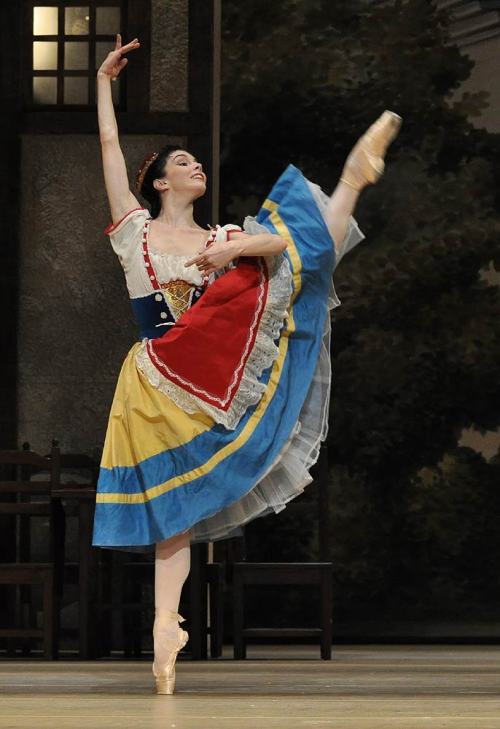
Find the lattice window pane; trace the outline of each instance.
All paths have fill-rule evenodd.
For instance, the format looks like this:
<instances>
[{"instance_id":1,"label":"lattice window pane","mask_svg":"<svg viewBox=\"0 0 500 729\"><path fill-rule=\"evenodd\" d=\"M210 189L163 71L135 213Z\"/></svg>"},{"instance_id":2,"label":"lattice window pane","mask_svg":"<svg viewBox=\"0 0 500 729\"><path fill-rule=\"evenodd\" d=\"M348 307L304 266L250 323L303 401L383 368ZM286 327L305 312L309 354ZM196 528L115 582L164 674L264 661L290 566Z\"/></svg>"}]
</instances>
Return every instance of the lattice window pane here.
<instances>
[{"instance_id":1,"label":"lattice window pane","mask_svg":"<svg viewBox=\"0 0 500 729\"><path fill-rule=\"evenodd\" d=\"M56 104L57 100L57 78L53 77L33 77L33 99L36 104Z\"/></svg>"},{"instance_id":2,"label":"lattice window pane","mask_svg":"<svg viewBox=\"0 0 500 729\"><path fill-rule=\"evenodd\" d=\"M46 0L40 4L33 5L33 28L27 42L31 44L33 59L30 82L32 93L28 93L27 103L38 105L54 104L58 107L95 104L94 75L108 54L115 46L115 36L122 29L124 0L103 0L102 4L97 0L87 0L87 4L80 4L81 0ZM121 79L112 84L112 97L115 104L120 105L121 87L125 81ZM105 41L106 36L111 40Z\"/></svg>"},{"instance_id":3,"label":"lattice window pane","mask_svg":"<svg viewBox=\"0 0 500 729\"><path fill-rule=\"evenodd\" d=\"M119 102L120 90L120 78L117 79L117 80L111 83L112 97L113 102L116 104L120 103Z\"/></svg>"},{"instance_id":4,"label":"lattice window pane","mask_svg":"<svg viewBox=\"0 0 500 729\"><path fill-rule=\"evenodd\" d=\"M120 7L97 7L96 12L96 34L110 34L114 35L120 32Z\"/></svg>"},{"instance_id":5,"label":"lattice window pane","mask_svg":"<svg viewBox=\"0 0 500 729\"><path fill-rule=\"evenodd\" d=\"M33 35L57 35L58 31L58 8L56 7L35 6L33 10Z\"/></svg>"},{"instance_id":6,"label":"lattice window pane","mask_svg":"<svg viewBox=\"0 0 500 729\"><path fill-rule=\"evenodd\" d=\"M84 77L65 77L64 82L64 104L88 104L88 79Z\"/></svg>"},{"instance_id":7,"label":"lattice window pane","mask_svg":"<svg viewBox=\"0 0 500 729\"><path fill-rule=\"evenodd\" d=\"M88 42L65 42L64 47L64 66L65 70L88 70Z\"/></svg>"},{"instance_id":8,"label":"lattice window pane","mask_svg":"<svg viewBox=\"0 0 500 729\"><path fill-rule=\"evenodd\" d=\"M33 70L57 70L57 42L47 41L35 41L33 44Z\"/></svg>"},{"instance_id":9,"label":"lattice window pane","mask_svg":"<svg viewBox=\"0 0 500 729\"><path fill-rule=\"evenodd\" d=\"M65 35L89 35L89 21L90 17L89 12L89 6L85 7L69 7L65 8Z\"/></svg>"},{"instance_id":10,"label":"lattice window pane","mask_svg":"<svg viewBox=\"0 0 500 729\"><path fill-rule=\"evenodd\" d=\"M114 49L115 43L108 41L96 41L96 69L100 67L103 62L110 51Z\"/></svg>"}]
</instances>

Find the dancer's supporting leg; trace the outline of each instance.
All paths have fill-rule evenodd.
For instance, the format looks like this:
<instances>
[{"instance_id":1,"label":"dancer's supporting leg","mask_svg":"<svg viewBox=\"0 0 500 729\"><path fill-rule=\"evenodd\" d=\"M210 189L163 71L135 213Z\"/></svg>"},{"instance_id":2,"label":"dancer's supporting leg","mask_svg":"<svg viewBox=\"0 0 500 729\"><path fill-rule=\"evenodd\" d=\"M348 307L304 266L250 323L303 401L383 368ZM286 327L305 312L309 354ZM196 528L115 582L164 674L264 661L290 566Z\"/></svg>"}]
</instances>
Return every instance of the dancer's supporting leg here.
<instances>
[{"instance_id":1,"label":"dancer's supporting leg","mask_svg":"<svg viewBox=\"0 0 500 729\"><path fill-rule=\"evenodd\" d=\"M153 630L154 644L154 662L157 669L161 671L169 659L173 643L176 639L179 625L177 620L172 617L171 613L178 613L181 594L183 585L189 574L190 568L190 530L156 544L155 559L155 617Z\"/></svg>"}]
</instances>

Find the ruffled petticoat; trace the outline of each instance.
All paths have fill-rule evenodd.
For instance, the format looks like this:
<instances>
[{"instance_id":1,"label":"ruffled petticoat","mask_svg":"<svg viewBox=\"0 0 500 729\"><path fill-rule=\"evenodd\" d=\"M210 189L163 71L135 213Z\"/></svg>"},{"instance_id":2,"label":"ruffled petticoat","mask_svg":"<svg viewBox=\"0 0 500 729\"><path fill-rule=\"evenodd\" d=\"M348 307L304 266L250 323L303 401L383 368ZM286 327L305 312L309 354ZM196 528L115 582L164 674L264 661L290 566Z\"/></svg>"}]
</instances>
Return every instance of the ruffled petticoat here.
<instances>
[{"instance_id":1,"label":"ruffled petticoat","mask_svg":"<svg viewBox=\"0 0 500 729\"><path fill-rule=\"evenodd\" d=\"M340 259L365 237L352 216L346 235L336 254L324 220L324 210L329 198L319 186L307 180L297 168L290 164L275 185L257 217L247 216L242 227L250 234L270 231L290 235L297 253L290 257L295 285L305 300L290 310L296 318L297 338L288 333L289 355L302 346L299 359L310 374L302 394L298 392L298 380L291 380L291 389L282 397L290 399L290 412L295 407L298 414L288 428L278 429L277 422L289 410L283 405L274 414L270 405L261 417L264 468L255 441L250 441L238 449L244 460L234 462L233 470L220 470L220 480L205 481L210 474L203 470L210 458L219 458L224 449L232 449L242 430L235 429L233 440L228 439L210 451L205 451L207 430L189 438L189 443L169 451L171 462L166 466L165 453L140 461L131 467L105 464L99 481L93 545L142 552L154 550L155 542L191 528L192 543L220 540L240 534L242 526L261 516L282 511L313 479L308 470L318 460L321 443L327 437L331 388L330 340L331 336L330 311L341 303L335 291L332 274ZM309 345L303 342L308 310L312 321L321 322L321 336L312 336ZM192 463L184 460L190 447L190 459L198 447L200 455L196 454L193 481L199 487L189 492L192 482L183 480ZM260 409L256 403L238 425L245 428ZM317 247L311 254L306 245L309 224L314 233L310 246ZM265 439L279 441L279 449L272 452ZM261 380L267 388L272 385L273 372ZM223 429L219 421L213 428L214 433ZM281 378L291 377L283 366ZM169 503L164 507L159 506L166 497ZM230 483L231 473L235 481L233 490ZM318 277L318 287L314 286L313 277ZM143 384L147 378L143 370L141 375ZM136 514L129 513L136 505ZM203 419L207 412L198 414Z\"/></svg>"},{"instance_id":2,"label":"ruffled petticoat","mask_svg":"<svg viewBox=\"0 0 500 729\"><path fill-rule=\"evenodd\" d=\"M303 492L305 487L314 480L308 471L318 461L321 444L327 437L328 431L332 373L330 352L331 332L330 311L341 303L336 293L332 278L327 304L329 314L326 318L318 362L300 414L289 439L276 459L262 479L244 496L207 519L201 520L192 527L192 542L212 541L242 534L241 527L256 518L285 509L287 503ZM342 256L364 238L355 220L351 218L341 251ZM317 202L326 204L328 199L319 186L313 193L318 196ZM243 226L246 232L258 232L251 219L247 218Z\"/></svg>"}]
</instances>

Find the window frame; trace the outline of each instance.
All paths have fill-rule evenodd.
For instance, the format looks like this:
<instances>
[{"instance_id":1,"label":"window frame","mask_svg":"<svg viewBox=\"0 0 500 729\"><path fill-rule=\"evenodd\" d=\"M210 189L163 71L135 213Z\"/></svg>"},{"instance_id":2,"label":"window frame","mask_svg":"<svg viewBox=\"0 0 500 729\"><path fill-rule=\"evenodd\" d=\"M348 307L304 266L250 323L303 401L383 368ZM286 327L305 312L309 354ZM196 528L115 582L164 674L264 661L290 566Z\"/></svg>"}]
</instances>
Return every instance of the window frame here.
<instances>
[{"instance_id":1,"label":"window frame","mask_svg":"<svg viewBox=\"0 0 500 729\"><path fill-rule=\"evenodd\" d=\"M139 37L144 48L150 48L151 32L150 26L151 10L151 0L44 0L24 0L23 9L23 46L22 50L23 112L48 114L89 113L96 113L96 91L94 63L96 43L101 41L113 43L115 36L95 33L96 7L121 7L121 33L124 44L132 37ZM120 76L119 98L115 104L116 112L137 111L145 111L149 110L150 84L149 80L150 64L149 53L139 54L125 74ZM58 8L58 29L64 29L64 12L66 7L76 7L89 6L90 14L89 36L68 35L59 31L57 35L33 36L33 9L37 6ZM33 41L58 42L57 57L57 70L34 71L33 66ZM84 70L64 70L64 42L88 42L88 68ZM53 104L36 104L33 99L33 81L34 77L51 77L57 79L57 102ZM88 79L88 104L64 104L64 78L69 77Z\"/></svg>"}]
</instances>

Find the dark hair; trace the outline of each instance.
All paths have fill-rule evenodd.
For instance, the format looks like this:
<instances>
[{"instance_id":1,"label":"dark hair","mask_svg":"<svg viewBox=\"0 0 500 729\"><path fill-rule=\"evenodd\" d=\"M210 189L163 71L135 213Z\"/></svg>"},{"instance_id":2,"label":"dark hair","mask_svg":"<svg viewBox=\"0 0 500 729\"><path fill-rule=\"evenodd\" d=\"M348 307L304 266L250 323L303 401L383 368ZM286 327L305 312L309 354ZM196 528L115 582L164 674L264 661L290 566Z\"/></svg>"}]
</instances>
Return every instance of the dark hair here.
<instances>
[{"instance_id":1,"label":"dark hair","mask_svg":"<svg viewBox=\"0 0 500 729\"><path fill-rule=\"evenodd\" d=\"M175 145L167 144L160 150L155 158L149 165L144 173L143 171L150 158L146 159L141 168L137 176L136 185L136 190L151 204L151 212L152 218L156 218L159 214L161 210L161 198L159 192L153 187L153 181L164 176L166 163L169 157L174 151L184 149L179 145Z\"/></svg>"}]
</instances>

